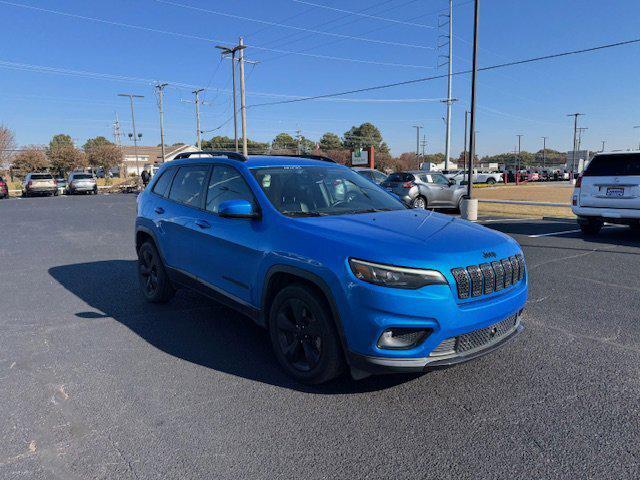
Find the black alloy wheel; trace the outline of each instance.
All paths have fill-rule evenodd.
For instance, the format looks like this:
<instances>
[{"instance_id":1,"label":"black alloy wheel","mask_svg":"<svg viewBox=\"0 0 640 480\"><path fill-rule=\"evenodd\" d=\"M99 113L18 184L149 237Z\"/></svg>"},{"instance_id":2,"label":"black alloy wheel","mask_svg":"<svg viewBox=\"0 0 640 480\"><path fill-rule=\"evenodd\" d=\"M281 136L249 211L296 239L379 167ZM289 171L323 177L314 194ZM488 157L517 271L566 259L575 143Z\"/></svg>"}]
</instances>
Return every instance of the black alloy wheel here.
<instances>
[{"instance_id":1,"label":"black alloy wheel","mask_svg":"<svg viewBox=\"0 0 640 480\"><path fill-rule=\"evenodd\" d=\"M161 259L154 245L149 242L145 242L140 248L138 255L139 259L138 264L139 283L143 294L148 301L154 303L163 303L169 300L173 296L174 292L173 288L167 275Z\"/></svg>"},{"instance_id":2,"label":"black alloy wheel","mask_svg":"<svg viewBox=\"0 0 640 480\"><path fill-rule=\"evenodd\" d=\"M331 312L319 292L312 288L301 284L293 284L282 289L276 296L270 308L269 323L269 333L276 357L284 369L298 381L310 384L317 384L326 382L336 377L342 372L344 363L341 345Z\"/></svg>"}]
</instances>

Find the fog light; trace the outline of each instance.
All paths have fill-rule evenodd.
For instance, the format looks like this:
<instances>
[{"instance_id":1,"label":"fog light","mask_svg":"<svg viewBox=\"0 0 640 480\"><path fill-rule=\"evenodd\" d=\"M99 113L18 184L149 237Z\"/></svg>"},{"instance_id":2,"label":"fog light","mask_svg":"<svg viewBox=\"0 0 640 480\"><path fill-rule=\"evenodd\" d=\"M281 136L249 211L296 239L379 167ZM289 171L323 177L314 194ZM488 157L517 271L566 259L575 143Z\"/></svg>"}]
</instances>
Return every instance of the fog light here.
<instances>
[{"instance_id":1,"label":"fog light","mask_svg":"<svg viewBox=\"0 0 640 480\"><path fill-rule=\"evenodd\" d=\"M390 328L383 332L378 341L378 347L382 349L408 349L418 345L433 331L430 329L403 328Z\"/></svg>"}]
</instances>

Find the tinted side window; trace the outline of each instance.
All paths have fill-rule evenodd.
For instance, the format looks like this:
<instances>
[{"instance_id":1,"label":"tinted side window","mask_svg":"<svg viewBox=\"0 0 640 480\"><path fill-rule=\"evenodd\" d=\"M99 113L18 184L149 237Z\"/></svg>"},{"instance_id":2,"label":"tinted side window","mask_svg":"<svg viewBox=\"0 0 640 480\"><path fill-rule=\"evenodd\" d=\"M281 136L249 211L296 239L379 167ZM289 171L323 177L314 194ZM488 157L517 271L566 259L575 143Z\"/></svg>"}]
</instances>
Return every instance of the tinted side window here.
<instances>
[{"instance_id":1,"label":"tinted side window","mask_svg":"<svg viewBox=\"0 0 640 480\"><path fill-rule=\"evenodd\" d=\"M192 166L185 166L178 169L169 194L169 198L177 202L196 207L201 207L202 203L203 185L208 172L208 166L204 165L194 165Z\"/></svg>"},{"instance_id":2,"label":"tinted side window","mask_svg":"<svg viewBox=\"0 0 640 480\"><path fill-rule=\"evenodd\" d=\"M224 165L215 165L211 177L207 191L206 209L217 214L220 203L230 200L247 200L255 206L255 202L253 194L251 190L239 172L234 168Z\"/></svg>"},{"instance_id":3,"label":"tinted side window","mask_svg":"<svg viewBox=\"0 0 640 480\"><path fill-rule=\"evenodd\" d=\"M405 182L414 181L414 177L412 174L401 172L397 172L399 173L393 173L386 179L390 182Z\"/></svg>"},{"instance_id":4,"label":"tinted side window","mask_svg":"<svg viewBox=\"0 0 640 480\"><path fill-rule=\"evenodd\" d=\"M170 185L176 170L176 168L167 168L153 186L153 192L164 197L166 197L168 193Z\"/></svg>"}]
</instances>

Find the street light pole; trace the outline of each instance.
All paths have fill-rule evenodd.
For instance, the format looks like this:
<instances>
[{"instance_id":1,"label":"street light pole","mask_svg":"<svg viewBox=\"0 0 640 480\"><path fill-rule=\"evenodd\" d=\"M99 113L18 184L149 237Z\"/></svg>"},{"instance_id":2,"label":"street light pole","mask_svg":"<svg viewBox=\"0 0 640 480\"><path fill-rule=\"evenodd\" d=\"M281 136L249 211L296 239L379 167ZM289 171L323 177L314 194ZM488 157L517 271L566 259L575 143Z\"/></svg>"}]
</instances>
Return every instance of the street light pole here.
<instances>
[{"instance_id":1,"label":"street light pole","mask_svg":"<svg viewBox=\"0 0 640 480\"><path fill-rule=\"evenodd\" d=\"M164 83L162 84L158 84L154 87L158 90L158 103L160 119L160 125L161 147L162 161L164 164L165 158L165 147L164 124L163 99L163 94L164 88L169 84Z\"/></svg>"},{"instance_id":2,"label":"street light pole","mask_svg":"<svg viewBox=\"0 0 640 480\"><path fill-rule=\"evenodd\" d=\"M542 160L542 164L543 170L545 169L546 165L546 140L549 138L545 136L542 137L543 141L543 145Z\"/></svg>"},{"instance_id":3,"label":"street light pole","mask_svg":"<svg viewBox=\"0 0 640 480\"><path fill-rule=\"evenodd\" d=\"M520 172L519 172L521 165L521 139L523 135L521 134L517 134L518 140L518 156L517 160L516 181L516 185L519 185L520 181Z\"/></svg>"},{"instance_id":4,"label":"street light pole","mask_svg":"<svg viewBox=\"0 0 640 480\"><path fill-rule=\"evenodd\" d=\"M585 114L579 113L575 113L571 114L567 114L567 116L574 116L574 123L573 146L573 151L571 165L570 179L573 179L574 172L575 166L575 159L577 147L577 133L578 129L577 125L578 117Z\"/></svg>"},{"instance_id":5,"label":"street light pole","mask_svg":"<svg viewBox=\"0 0 640 480\"><path fill-rule=\"evenodd\" d=\"M448 165L450 153L451 133L451 108L453 100L452 97L452 62L453 40L453 0L449 0L449 36L448 68L448 90L446 102L447 106L446 121L445 159L445 170L448 170Z\"/></svg>"},{"instance_id":6,"label":"street light pole","mask_svg":"<svg viewBox=\"0 0 640 480\"><path fill-rule=\"evenodd\" d=\"M416 128L416 156L419 156L420 154L420 129L424 127L422 126L414 125L413 128Z\"/></svg>"},{"instance_id":7,"label":"street light pole","mask_svg":"<svg viewBox=\"0 0 640 480\"><path fill-rule=\"evenodd\" d=\"M474 26L473 49L472 74L471 91L470 126L470 135L469 148L470 149L468 170L469 177L467 195L469 201L472 197L472 168L475 155L475 151L476 147L474 134L476 125L475 126L476 106L476 82L478 66L477 67L478 45L479 8L480 0L474 0Z\"/></svg>"},{"instance_id":8,"label":"street light pole","mask_svg":"<svg viewBox=\"0 0 640 480\"><path fill-rule=\"evenodd\" d=\"M246 111L245 88L244 59L244 49L243 38L239 36L239 47L243 47L239 51L239 65L240 75L241 97L241 116L242 138L242 145L243 155L246 156L248 155L247 141L246 122Z\"/></svg>"},{"instance_id":9,"label":"street light pole","mask_svg":"<svg viewBox=\"0 0 640 480\"><path fill-rule=\"evenodd\" d=\"M216 48L220 49L222 55L231 55L232 74L233 94L233 107L234 129L235 151L238 152L239 150L238 136L237 119L236 79L235 68L235 62L236 52L237 52L247 47L241 44L232 47L220 46L216 46Z\"/></svg>"},{"instance_id":10,"label":"street light pole","mask_svg":"<svg viewBox=\"0 0 640 480\"><path fill-rule=\"evenodd\" d=\"M133 140L134 144L134 150L136 161L136 175L140 175L139 163L138 148L137 141L138 139L135 122L134 105L134 98L144 98L144 96L132 94L117 94L122 97L127 97L130 99L130 103L132 119Z\"/></svg>"}]
</instances>

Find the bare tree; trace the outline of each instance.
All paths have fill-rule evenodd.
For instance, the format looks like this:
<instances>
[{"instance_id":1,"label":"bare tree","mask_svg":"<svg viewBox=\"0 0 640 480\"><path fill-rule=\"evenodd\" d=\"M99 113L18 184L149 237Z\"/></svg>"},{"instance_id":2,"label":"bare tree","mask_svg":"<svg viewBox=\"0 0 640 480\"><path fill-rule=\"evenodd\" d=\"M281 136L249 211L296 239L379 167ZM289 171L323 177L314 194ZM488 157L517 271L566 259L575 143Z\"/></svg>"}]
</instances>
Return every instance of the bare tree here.
<instances>
[{"instance_id":1,"label":"bare tree","mask_svg":"<svg viewBox=\"0 0 640 480\"><path fill-rule=\"evenodd\" d=\"M34 145L28 145L14 157L13 162L11 167L15 174L20 177L24 177L27 173L44 170L49 167L49 161L43 147Z\"/></svg>"},{"instance_id":2,"label":"bare tree","mask_svg":"<svg viewBox=\"0 0 640 480\"><path fill-rule=\"evenodd\" d=\"M0 169L4 169L9 167L10 161L13 156L14 152L12 152L16 147L14 134L9 128L4 125L0 125Z\"/></svg>"}]
</instances>

